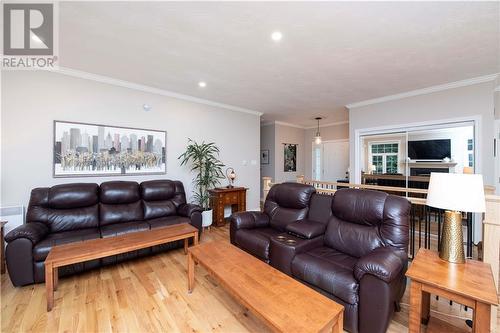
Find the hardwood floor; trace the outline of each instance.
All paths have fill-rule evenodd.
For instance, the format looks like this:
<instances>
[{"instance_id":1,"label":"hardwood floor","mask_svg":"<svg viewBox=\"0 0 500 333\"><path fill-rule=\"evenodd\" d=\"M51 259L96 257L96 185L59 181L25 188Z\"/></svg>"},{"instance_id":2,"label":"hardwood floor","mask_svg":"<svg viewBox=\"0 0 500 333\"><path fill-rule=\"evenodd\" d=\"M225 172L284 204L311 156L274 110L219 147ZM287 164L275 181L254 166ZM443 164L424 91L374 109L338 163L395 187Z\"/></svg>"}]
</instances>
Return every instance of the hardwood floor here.
<instances>
[{"instance_id":1,"label":"hardwood floor","mask_svg":"<svg viewBox=\"0 0 500 333\"><path fill-rule=\"evenodd\" d=\"M268 328L253 315L241 306L200 267L196 267L196 290L191 294L187 293L186 257L182 249L99 269L75 276L60 279L58 289L55 294L55 303L52 312L46 312L46 300L44 284L33 285L20 288L13 287L7 275L1 275L1 332L8 332L167 332L269 332ZM471 317L472 311L464 308L455 303L451 306L444 298L437 301L432 296L431 315L465 328L462 318ZM393 317L388 333L407 332L408 312L408 297L407 292L403 299L402 310ZM202 242L220 239L228 240L228 227L223 227L204 232Z\"/></svg>"}]
</instances>

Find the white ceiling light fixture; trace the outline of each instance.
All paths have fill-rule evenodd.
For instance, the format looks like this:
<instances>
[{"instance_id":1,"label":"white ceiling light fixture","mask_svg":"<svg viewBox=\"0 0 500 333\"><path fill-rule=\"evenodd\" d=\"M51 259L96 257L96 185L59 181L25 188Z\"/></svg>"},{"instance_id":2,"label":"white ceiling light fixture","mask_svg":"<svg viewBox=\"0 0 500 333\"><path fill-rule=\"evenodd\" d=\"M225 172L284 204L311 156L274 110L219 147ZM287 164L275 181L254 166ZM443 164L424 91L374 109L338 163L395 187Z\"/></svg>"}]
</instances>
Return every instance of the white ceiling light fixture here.
<instances>
[{"instance_id":1,"label":"white ceiling light fixture","mask_svg":"<svg viewBox=\"0 0 500 333\"><path fill-rule=\"evenodd\" d=\"M318 145L322 143L322 138L320 132L320 127L319 123L322 118L320 117L316 117L315 120L317 120L317 131L315 136L314 139L315 144Z\"/></svg>"},{"instance_id":2,"label":"white ceiling light fixture","mask_svg":"<svg viewBox=\"0 0 500 333\"><path fill-rule=\"evenodd\" d=\"M146 112L148 112L152 110L152 106L148 104L143 104L143 110Z\"/></svg>"},{"instance_id":3,"label":"white ceiling light fixture","mask_svg":"<svg viewBox=\"0 0 500 333\"><path fill-rule=\"evenodd\" d=\"M274 31L271 35L271 39L276 42L282 41L281 40L283 36L283 34L279 31Z\"/></svg>"},{"instance_id":4,"label":"white ceiling light fixture","mask_svg":"<svg viewBox=\"0 0 500 333\"><path fill-rule=\"evenodd\" d=\"M201 88L205 88L207 86L206 82L202 81L200 81L199 83L198 81L198 86Z\"/></svg>"}]
</instances>

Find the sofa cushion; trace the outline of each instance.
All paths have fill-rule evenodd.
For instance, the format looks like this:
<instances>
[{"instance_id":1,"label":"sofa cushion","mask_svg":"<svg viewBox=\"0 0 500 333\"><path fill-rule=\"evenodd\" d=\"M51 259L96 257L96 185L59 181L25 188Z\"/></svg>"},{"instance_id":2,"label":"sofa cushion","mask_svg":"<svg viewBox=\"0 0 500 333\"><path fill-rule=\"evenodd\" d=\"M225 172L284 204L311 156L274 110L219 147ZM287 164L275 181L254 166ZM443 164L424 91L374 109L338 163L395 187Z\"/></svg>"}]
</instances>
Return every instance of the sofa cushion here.
<instances>
[{"instance_id":1,"label":"sofa cushion","mask_svg":"<svg viewBox=\"0 0 500 333\"><path fill-rule=\"evenodd\" d=\"M319 247L305 253L295 256L292 262L292 276L313 285L337 297L350 304L354 304L358 303L359 299L358 293L359 285L353 274L353 270L356 263L357 259L328 247Z\"/></svg>"},{"instance_id":2,"label":"sofa cushion","mask_svg":"<svg viewBox=\"0 0 500 333\"><path fill-rule=\"evenodd\" d=\"M131 222L124 222L113 224L108 225L101 227L101 234L102 238L112 237L133 232L136 232L150 230L150 227L148 223L143 221L135 221Z\"/></svg>"},{"instance_id":3,"label":"sofa cushion","mask_svg":"<svg viewBox=\"0 0 500 333\"><path fill-rule=\"evenodd\" d=\"M173 202L169 200L161 201L147 201L143 200L144 215L144 219L150 219L175 215L177 210Z\"/></svg>"},{"instance_id":4,"label":"sofa cushion","mask_svg":"<svg viewBox=\"0 0 500 333\"><path fill-rule=\"evenodd\" d=\"M159 228L172 225L184 223L188 223L188 225L191 221L190 219L186 217L176 216L170 216L166 217L158 218L147 220L146 221L150 226L151 229Z\"/></svg>"},{"instance_id":5,"label":"sofa cushion","mask_svg":"<svg viewBox=\"0 0 500 333\"><path fill-rule=\"evenodd\" d=\"M101 236L98 228L89 228L85 229L59 232L48 234L45 238L35 245L33 249L33 256L35 261L44 261L52 247L56 245L66 244L70 243L79 242L86 240L95 239L99 239Z\"/></svg>"},{"instance_id":6,"label":"sofa cushion","mask_svg":"<svg viewBox=\"0 0 500 333\"><path fill-rule=\"evenodd\" d=\"M383 192L370 190L347 189L343 188L335 192L332 207L333 213L338 219L355 224L374 226L378 226L383 222L385 201L388 195L389 194Z\"/></svg>"},{"instance_id":7,"label":"sofa cushion","mask_svg":"<svg viewBox=\"0 0 500 333\"><path fill-rule=\"evenodd\" d=\"M94 183L73 183L67 184L55 185L48 190L48 207L56 209L63 209L85 207L94 205L98 203L99 197L98 198L99 189L98 185Z\"/></svg>"},{"instance_id":8,"label":"sofa cushion","mask_svg":"<svg viewBox=\"0 0 500 333\"><path fill-rule=\"evenodd\" d=\"M374 249L384 245L382 238L380 236L378 226L362 225L341 220L334 216L332 216L326 230L324 240L326 245L354 257L359 258L373 251Z\"/></svg>"},{"instance_id":9,"label":"sofa cushion","mask_svg":"<svg viewBox=\"0 0 500 333\"><path fill-rule=\"evenodd\" d=\"M236 232L235 237L235 241L238 246L248 252L261 259L265 260L269 260L269 256L270 238L275 235L282 233L276 229L270 228L256 228L254 229L241 229Z\"/></svg>"},{"instance_id":10,"label":"sofa cushion","mask_svg":"<svg viewBox=\"0 0 500 333\"><path fill-rule=\"evenodd\" d=\"M116 223L134 221L143 220L143 210L141 201L136 201L136 202L125 204L100 204L100 225L103 226Z\"/></svg>"},{"instance_id":11,"label":"sofa cushion","mask_svg":"<svg viewBox=\"0 0 500 333\"><path fill-rule=\"evenodd\" d=\"M127 181L110 181L101 183L100 188L100 202L106 204L127 204L136 202L140 200L139 184L137 182Z\"/></svg>"},{"instance_id":12,"label":"sofa cushion","mask_svg":"<svg viewBox=\"0 0 500 333\"><path fill-rule=\"evenodd\" d=\"M151 181L145 181L140 184L140 191L142 199L146 201L163 201L168 200L173 198L176 193L176 187L174 182L170 180L153 180Z\"/></svg>"},{"instance_id":13,"label":"sofa cushion","mask_svg":"<svg viewBox=\"0 0 500 333\"><path fill-rule=\"evenodd\" d=\"M296 236L302 238L310 239L324 234L326 228L326 224L319 222L309 220L305 219L306 220L301 220L288 224L286 228L287 232Z\"/></svg>"},{"instance_id":14,"label":"sofa cushion","mask_svg":"<svg viewBox=\"0 0 500 333\"><path fill-rule=\"evenodd\" d=\"M331 207L332 207L333 196L331 195L322 194L314 193L311 197L307 219L323 223L326 225L332 215L332 211Z\"/></svg>"}]
</instances>

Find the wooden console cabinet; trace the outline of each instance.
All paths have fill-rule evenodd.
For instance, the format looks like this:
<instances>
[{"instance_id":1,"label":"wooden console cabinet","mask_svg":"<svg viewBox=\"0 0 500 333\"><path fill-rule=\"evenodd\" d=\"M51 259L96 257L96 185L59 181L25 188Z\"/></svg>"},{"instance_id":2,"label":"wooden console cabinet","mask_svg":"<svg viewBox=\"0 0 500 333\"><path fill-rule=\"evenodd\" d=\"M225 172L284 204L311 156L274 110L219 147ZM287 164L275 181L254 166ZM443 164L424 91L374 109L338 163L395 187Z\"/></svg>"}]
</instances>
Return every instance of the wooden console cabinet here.
<instances>
[{"instance_id":1,"label":"wooden console cabinet","mask_svg":"<svg viewBox=\"0 0 500 333\"><path fill-rule=\"evenodd\" d=\"M224 212L224 208L226 205L230 205L233 213L246 210L246 194L247 188L241 187L234 187L232 188L217 188L209 190L210 198L210 206L213 210L213 221L215 226L219 227L225 225Z\"/></svg>"}]
</instances>

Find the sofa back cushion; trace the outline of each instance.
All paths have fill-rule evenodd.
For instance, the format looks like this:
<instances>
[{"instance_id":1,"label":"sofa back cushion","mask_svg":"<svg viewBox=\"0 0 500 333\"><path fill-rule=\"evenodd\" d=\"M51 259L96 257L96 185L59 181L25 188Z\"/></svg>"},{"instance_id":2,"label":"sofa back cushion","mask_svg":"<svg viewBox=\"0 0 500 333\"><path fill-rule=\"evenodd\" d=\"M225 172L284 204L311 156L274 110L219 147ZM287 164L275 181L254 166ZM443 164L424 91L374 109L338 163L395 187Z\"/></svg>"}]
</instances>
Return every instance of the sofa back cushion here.
<instances>
[{"instance_id":1,"label":"sofa back cushion","mask_svg":"<svg viewBox=\"0 0 500 333\"><path fill-rule=\"evenodd\" d=\"M328 223L332 215L332 211L331 207L332 207L333 196L324 194L314 193L311 197L307 219L309 220L318 222L326 224Z\"/></svg>"},{"instance_id":2,"label":"sofa back cushion","mask_svg":"<svg viewBox=\"0 0 500 333\"><path fill-rule=\"evenodd\" d=\"M332 214L325 235L325 245L358 258L363 256L380 246L392 245L406 251L408 246L408 223L410 207L410 203L404 198L390 195L377 191L350 189L341 189L335 193L332 205Z\"/></svg>"},{"instance_id":3,"label":"sofa back cushion","mask_svg":"<svg viewBox=\"0 0 500 333\"><path fill-rule=\"evenodd\" d=\"M140 193L143 201L144 217L146 219L150 219L169 216L176 215L178 206L186 202L184 188L181 182L168 180L155 180L151 181L146 181L141 183L140 188Z\"/></svg>"},{"instance_id":4,"label":"sofa back cushion","mask_svg":"<svg viewBox=\"0 0 500 333\"><path fill-rule=\"evenodd\" d=\"M307 217L309 203L312 195L316 192L313 186L296 183L283 183L272 186L265 201L264 211L270 218L270 225L277 230L284 231L286 226L294 221L303 219Z\"/></svg>"},{"instance_id":5,"label":"sofa back cushion","mask_svg":"<svg viewBox=\"0 0 500 333\"><path fill-rule=\"evenodd\" d=\"M26 218L27 222L43 222L50 228L50 232L57 232L98 227L99 223L99 209L98 205L99 195L99 188L97 184L93 183L71 183L67 184L58 185L48 188L36 188L32 190Z\"/></svg>"},{"instance_id":6,"label":"sofa back cushion","mask_svg":"<svg viewBox=\"0 0 500 333\"><path fill-rule=\"evenodd\" d=\"M143 211L139 188L139 184L137 182L127 181L108 181L110 182L105 182L100 185L100 224L101 226L122 222L139 221L143 220Z\"/></svg>"}]
</instances>

